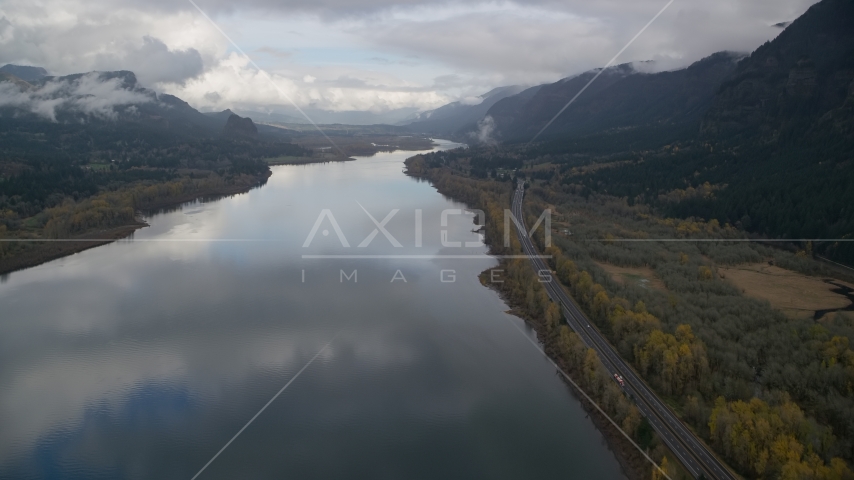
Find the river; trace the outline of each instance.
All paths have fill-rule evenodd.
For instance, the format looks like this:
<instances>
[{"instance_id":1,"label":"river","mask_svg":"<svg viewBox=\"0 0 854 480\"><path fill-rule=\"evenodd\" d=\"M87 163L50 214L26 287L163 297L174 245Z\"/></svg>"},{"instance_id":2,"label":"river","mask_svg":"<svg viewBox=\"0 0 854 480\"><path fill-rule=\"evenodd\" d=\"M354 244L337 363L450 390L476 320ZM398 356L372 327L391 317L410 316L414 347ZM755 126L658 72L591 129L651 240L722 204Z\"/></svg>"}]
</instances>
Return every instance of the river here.
<instances>
[{"instance_id":1,"label":"river","mask_svg":"<svg viewBox=\"0 0 854 480\"><path fill-rule=\"evenodd\" d=\"M463 206L438 194L432 186L403 175L403 160L413 152L393 152L341 163L275 167L267 184L242 195L191 204L146 219L150 226L123 240L2 277L0 297L0 478L115 478L192 479L233 437L233 442L201 472L198 479L269 478L460 479L483 478L623 478L618 463L587 415L546 359L521 335L533 335L493 291L482 286L476 274L498 263L486 253ZM269 402L269 406L235 436Z\"/></svg>"}]
</instances>

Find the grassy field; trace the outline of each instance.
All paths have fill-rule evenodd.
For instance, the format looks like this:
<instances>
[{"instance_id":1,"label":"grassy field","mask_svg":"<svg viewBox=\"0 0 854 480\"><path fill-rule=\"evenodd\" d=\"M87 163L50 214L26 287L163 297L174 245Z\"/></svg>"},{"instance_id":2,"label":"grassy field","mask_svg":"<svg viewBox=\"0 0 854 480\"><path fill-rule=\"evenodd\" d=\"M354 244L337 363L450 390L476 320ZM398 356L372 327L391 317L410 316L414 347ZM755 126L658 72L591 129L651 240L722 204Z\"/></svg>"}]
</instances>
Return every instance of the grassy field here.
<instances>
[{"instance_id":1,"label":"grassy field","mask_svg":"<svg viewBox=\"0 0 854 480\"><path fill-rule=\"evenodd\" d=\"M817 310L845 308L851 303L845 296L832 291L836 286L828 283L822 278L809 276L764 263L755 263L717 269L719 275L739 288L745 295L768 301L772 307L781 311L791 318L803 318L812 317ZM841 285L846 283L837 280Z\"/></svg>"}]
</instances>

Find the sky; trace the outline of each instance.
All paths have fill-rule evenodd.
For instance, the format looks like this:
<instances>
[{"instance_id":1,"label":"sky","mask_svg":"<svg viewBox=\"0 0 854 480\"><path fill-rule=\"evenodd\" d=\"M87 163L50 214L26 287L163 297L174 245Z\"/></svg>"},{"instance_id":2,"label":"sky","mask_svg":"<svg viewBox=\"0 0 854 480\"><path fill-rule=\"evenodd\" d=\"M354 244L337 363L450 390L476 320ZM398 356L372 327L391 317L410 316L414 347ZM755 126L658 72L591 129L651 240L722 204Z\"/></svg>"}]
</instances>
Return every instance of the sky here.
<instances>
[{"instance_id":1,"label":"sky","mask_svg":"<svg viewBox=\"0 0 854 480\"><path fill-rule=\"evenodd\" d=\"M471 99L497 86L549 83L605 64L666 4L668 0L522 0L518 1L342 0L241 0L193 0L214 21L214 25L187 0L4 0L0 5L0 63L42 66L54 75L103 70L132 70L146 87L178 96L201 110L241 109L271 111L295 103L302 108L335 111L393 112L402 109L426 111L454 101ZM796 19L816 0L677 0L618 58L617 63L653 60L655 70L680 68L722 49L748 53L782 31L773 24ZM245 55L235 48L217 27L227 34Z\"/></svg>"}]
</instances>

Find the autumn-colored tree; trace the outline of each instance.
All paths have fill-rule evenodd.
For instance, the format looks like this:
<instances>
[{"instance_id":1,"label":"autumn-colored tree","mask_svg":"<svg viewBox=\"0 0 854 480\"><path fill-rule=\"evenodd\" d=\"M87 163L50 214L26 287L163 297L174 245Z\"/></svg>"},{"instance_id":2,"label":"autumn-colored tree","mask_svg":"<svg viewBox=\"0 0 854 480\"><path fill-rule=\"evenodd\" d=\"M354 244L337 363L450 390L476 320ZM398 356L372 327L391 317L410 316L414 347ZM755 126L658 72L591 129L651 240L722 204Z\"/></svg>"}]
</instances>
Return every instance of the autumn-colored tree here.
<instances>
[{"instance_id":1,"label":"autumn-colored tree","mask_svg":"<svg viewBox=\"0 0 854 480\"><path fill-rule=\"evenodd\" d=\"M561 313L559 307L554 303L550 302L547 307L544 317L545 317L545 323L549 331L554 331L559 327L561 318Z\"/></svg>"},{"instance_id":2,"label":"autumn-colored tree","mask_svg":"<svg viewBox=\"0 0 854 480\"><path fill-rule=\"evenodd\" d=\"M679 325L676 330L675 335L668 334L656 329L651 332L645 344L636 346L635 357L643 374L648 375L659 385L666 394L681 394L696 388L697 383L708 370L708 360L704 345L694 335L689 325Z\"/></svg>"},{"instance_id":3,"label":"autumn-colored tree","mask_svg":"<svg viewBox=\"0 0 854 480\"><path fill-rule=\"evenodd\" d=\"M661 461L660 465L657 467L652 467L652 480L664 480L668 478L672 479L676 478L677 472L673 465L671 465L667 457L668 456L664 456Z\"/></svg>"},{"instance_id":4,"label":"autumn-colored tree","mask_svg":"<svg viewBox=\"0 0 854 480\"><path fill-rule=\"evenodd\" d=\"M757 398L747 401L726 402L722 397L717 399L709 421L712 441L740 471L760 478L811 479L851 479L854 475L842 459L835 458L826 464L813 448L823 448L808 441L818 433L820 437L830 437L829 431L815 433L816 426L808 421L798 405L788 401L778 406L772 406Z\"/></svg>"},{"instance_id":5,"label":"autumn-colored tree","mask_svg":"<svg viewBox=\"0 0 854 480\"><path fill-rule=\"evenodd\" d=\"M639 334L646 336L654 330L660 330L661 324L659 319L645 311L637 311L627 310L620 305L616 305L613 310L610 319L613 333L617 340L619 340L631 334Z\"/></svg>"}]
</instances>

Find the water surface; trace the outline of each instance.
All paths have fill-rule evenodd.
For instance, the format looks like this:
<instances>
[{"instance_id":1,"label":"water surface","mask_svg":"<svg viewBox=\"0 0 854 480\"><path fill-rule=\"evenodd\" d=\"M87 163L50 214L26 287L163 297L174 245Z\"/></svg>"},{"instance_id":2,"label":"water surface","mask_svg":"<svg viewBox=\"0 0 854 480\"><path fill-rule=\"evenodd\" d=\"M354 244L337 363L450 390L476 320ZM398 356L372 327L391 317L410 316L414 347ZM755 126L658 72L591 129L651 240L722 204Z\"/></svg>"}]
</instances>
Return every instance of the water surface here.
<instances>
[{"instance_id":1,"label":"water surface","mask_svg":"<svg viewBox=\"0 0 854 480\"><path fill-rule=\"evenodd\" d=\"M483 478L621 478L614 456L552 367L517 331L521 321L504 313L508 306L476 279L478 273L498 263L492 258L308 258L304 255L449 255L486 253L485 247L442 248L439 230L447 230L448 241L477 242L470 215L448 215L448 227L441 227L441 211L465 207L439 195L431 185L404 176L402 161L413 153L397 151L345 163L275 167L267 185L247 193L156 215L132 238L9 275L0 288L0 478L125 478L190 479L320 350L321 354L198 478L386 478L390 479ZM399 210L385 225L400 247L379 232L366 247L357 246L376 228L364 209L380 223L393 208ZM324 208L334 217L350 247L344 247L327 216L306 249L303 245ZM422 247L417 248L416 210L422 210Z\"/></svg>"}]
</instances>

